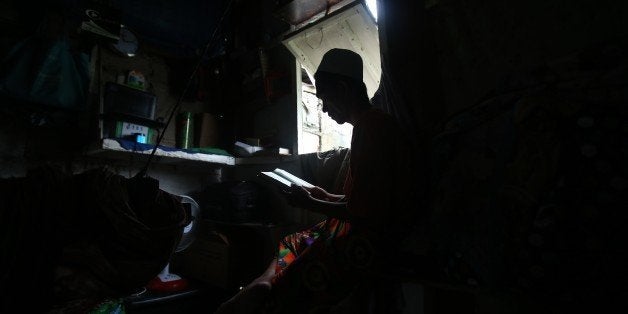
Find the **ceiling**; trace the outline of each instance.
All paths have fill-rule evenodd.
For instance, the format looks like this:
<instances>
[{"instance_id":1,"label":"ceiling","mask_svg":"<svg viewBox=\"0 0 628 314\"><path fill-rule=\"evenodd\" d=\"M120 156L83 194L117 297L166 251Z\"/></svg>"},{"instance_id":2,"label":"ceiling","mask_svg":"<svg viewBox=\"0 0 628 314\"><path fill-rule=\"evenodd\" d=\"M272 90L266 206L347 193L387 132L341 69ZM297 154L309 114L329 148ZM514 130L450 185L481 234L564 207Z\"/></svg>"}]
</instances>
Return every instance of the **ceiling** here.
<instances>
[{"instance_id":1,"label":"ceiling","mask_svg":"<svg viewBox=\"0 0 628 314\"><path fill-rule=\"evenodd\" d=\"M121 22L136 33L139 39L168 53L179 56L190 56L196 54L197 50L202 48L210 40L215 28L218 27L220 19L230 2L226 0L216 0L212 1L202 0L187 0L183 6L181 2L167 0L157 1L135 0L114 0L113 5L121 10Z\"/></svg>"},{"instance_id":2,"label":"ceiling","mask_svg":"<svg viewBox=\"0 0 628 314\"><path fill-rule=\"evenodd\" d=\"M279 35L276 30L287 29L287 24L296 25L297 29L319 16L323 17L346 3L350 3L355 0L193 0L180 1L164 0L42 0L34 7L31 2L16 0L4 0L2 4L3 11L0 15L4 20L11 19L26 32L31 32L36 29L41 17L53 8L62 12L74 23L79 24L89 6L107 4L120 11L120 22L139 37L140 45L149 45L153 48L170 55L182 57L196 56L209 41L219 24L222 32L218 34L221 41L208 54L213 55L220 54L225 48L225 40L233 22L242 23L242 16L235 17L228 14L221 25L220 21L228 7L229 13L238 12L253 15L243 19L245 25L255 19L264 19L264 27L270 28L268 36ZM275 18L284 22L283 26L274 28L268 27L275 21L268 21ZM259 30L260 24L253 24Z\"/></svg>"},{"instance_id":3,"label":"ceiling","mask_svg":"<svg viewBox=\"0 0 628 314\"><path fill-rule=\"evenodd\" d=\"M146 44L150 45L165 53L177 56L193 56L199 48L203 48L210 39L229 3L236 2L231 0L188 0L184 1L158 0L112 0L108 1L96 0L41 0L35 5L30 1L10 0L1 0L0 5L0 21L6 30L11 29L29 35L38 30L45 16L50 12L61 13L66 19L68 30L76 29L85 18L85 10L94 8L103 9L103 5L118 10L120 23L137 35L141 45ZM225 21L223 29L228 28L228 16Z\"/></svg>"}]
</instances>

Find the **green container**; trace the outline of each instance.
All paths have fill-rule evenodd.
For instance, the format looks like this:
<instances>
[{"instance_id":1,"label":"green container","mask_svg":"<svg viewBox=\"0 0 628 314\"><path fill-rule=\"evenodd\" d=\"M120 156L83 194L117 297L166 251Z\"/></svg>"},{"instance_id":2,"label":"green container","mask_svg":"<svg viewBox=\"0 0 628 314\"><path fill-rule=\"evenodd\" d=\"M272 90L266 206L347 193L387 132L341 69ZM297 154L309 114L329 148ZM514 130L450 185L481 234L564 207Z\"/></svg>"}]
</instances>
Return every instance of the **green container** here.
<instances>
[{"instance_id":1,"label":"green container","mask_svg":"<svg viewBox=\"0 0 628 314\"><path fill-rule=\"evenodd\" d=\"M181 112L177 117L177 147L184 149L192 148L194 141L194 131L193 114L190 112Z\"/></svg>"}]
</instances>

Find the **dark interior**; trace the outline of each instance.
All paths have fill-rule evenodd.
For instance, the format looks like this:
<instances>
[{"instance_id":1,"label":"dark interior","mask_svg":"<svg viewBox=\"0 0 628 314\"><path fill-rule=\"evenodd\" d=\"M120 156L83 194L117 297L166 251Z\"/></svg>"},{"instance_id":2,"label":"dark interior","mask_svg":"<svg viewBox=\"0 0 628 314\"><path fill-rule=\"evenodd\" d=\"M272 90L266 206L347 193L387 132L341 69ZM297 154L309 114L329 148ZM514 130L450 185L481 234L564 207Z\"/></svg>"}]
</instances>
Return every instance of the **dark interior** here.
<instances>
[{"instance_id":1,"label":"dark interior","mask_svg":"<svg viewBox=\"0 0 628 314\"><path fill-rule=\"evenodd\" d=\"M259 172L282 168L330 191L339 191L347 148L298 155L297 85L309 80L297 67L299 61L282 42L292 34L331 17L360 1L305 0L127 1L52 0L36 2L2 0L0 16L1 85L0 100L0 313L86 313L108 301L129 313L211 313L266 268L281 237L320 220L322 216L294 209L259 180ZM346 312L392 313L391 300L377 297L392 294L407 301L404 313L600 313L627 306L628 112L628 1L559 0L473 1L457 0L377 0L379 40L383 75L374 103L397 119L409 135L408 146L416 147L415 170L406 174L416 178L417 233L408 238L401 268L372 278L370 300L347 300ZM175 292L142 292L147 278L156 277L165 265L188 280L188 286ZM177 206L181 195L191 196L199 204L192 245L181 248L182 230L191 220L191 206ZM87 10L99 9L115 39L86 28ZM267 154L244 155L233 143L254 138ZM168 155L167 150L184 147L187 155L202 153L216 159L181 158ZM124 152L157 143L165 148L154 155ZM187 126L208 137L183 138L180 131ZM121 29L130 31L138 40L121 42ZM202 247L218 255L205 260L196 255ZM102 139L116 135L126 140L107 144ZM129 126L140 125L141 133L124 133ZM50 80L55 73L63 73L63 79ZM277 153L280 148L290 150L290 156ZM194 123L182 118L187 111Z\"/></svg>"}]
</instances>

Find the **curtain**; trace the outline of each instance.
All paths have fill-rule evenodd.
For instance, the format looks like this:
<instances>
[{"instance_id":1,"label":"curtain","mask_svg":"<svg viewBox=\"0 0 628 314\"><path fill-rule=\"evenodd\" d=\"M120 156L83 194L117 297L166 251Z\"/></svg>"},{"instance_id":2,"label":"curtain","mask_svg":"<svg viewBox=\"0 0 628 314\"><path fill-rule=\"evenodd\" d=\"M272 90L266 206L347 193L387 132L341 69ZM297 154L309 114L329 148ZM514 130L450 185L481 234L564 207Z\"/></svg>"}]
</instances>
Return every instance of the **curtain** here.
<instances>
[{"instance_id":1,"label":"curtain","mask_svg":"<svg viewBox=\"0 0 628 314\"><path fill-rule=\"evenodd\" d=\"M373 98L373 105L379 108L395 117L403 128L414 137L426 136L433 133L443 117L444 109L439 98L438 74L437 74L431 34L425 8L424 1L377 0L378 14L378 24L382 72L379 89Z\"/></svg>"},{"instance_id":2,"label":"curtain","mask_svg":"<svg viewBox=\"0 0 628 314\"><path fill-rule=\"evenodd\" d=\"M437 91L433 77L435 66L430 62L428 46L426 38L424 1L384 0L377 0L380 50L382 71L379 87L372 100L373 106L395 117L403 133L404 139L407 143L406 148L411 161L405 174L413 192L407 197L413 197L416 210L419 209L418 218L423 222L427 221L428 211L426 211L429 182L429 138L434 134L438 120L438 103L436 99Z\"/></svg>"}]
</instances>

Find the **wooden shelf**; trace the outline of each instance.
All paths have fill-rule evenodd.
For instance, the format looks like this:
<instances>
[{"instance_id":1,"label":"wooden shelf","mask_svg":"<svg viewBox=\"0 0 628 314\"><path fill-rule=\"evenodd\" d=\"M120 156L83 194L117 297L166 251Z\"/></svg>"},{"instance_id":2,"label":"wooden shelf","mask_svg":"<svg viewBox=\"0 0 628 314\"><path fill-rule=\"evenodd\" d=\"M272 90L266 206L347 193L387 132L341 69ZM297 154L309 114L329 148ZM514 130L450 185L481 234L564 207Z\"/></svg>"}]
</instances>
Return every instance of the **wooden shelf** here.
<instances>
[{"instance_id":1,"label":"wooden shelf","mask_svg":"<svg viewBox=\"0 0 628 314\"><path fill-rule=\"evenodd\" d=\"M237 165L251 165L274 164L293 161L299 157L292 155L259 156L241 157L237 157L214 154L198 153L191 153L180 151L169 151L158 148L155 153L154 162L159 164L203 166L207 164L224 165L232 166ZM104 139L93 145L86 151L86 155L89 156L113 160L126 160L137 157L139 161L146 161L151 152L151 149L145 150L129 150L122 147L118 141L114 139Z\"/></svg>"},{"instance_id":2,"label":"wooden shelf","mask_svg":"<svg viewBox=\"0 0 628 314\"><path fill-rule=\"evenodd\" d=\"M241 157L237 157L235 161L235 165L249 165L254 164L252 165L261 164L276 164L284 162L293 161L297 159L297 157L292 155L279 155L275 156L259 156Z\"/></svg>"},{"instance_id":3,"label":"wooden shelf","mask_svg":"<svg viewBox=\"0 0 628 314\"><path fill-rule=\"evenodd\" d=\"M235 166L235 157L215 154L197 153L190 153L182 151L169 151L158 148L155 153L154 162L162 164L202 164L206 163ZM87 150L86 155L110 159L127 159L133 154L145 159L151 154L152 149L144 150L128 150L123 147L114 139L104 139Z\"/></svg>"}]
</instances>

